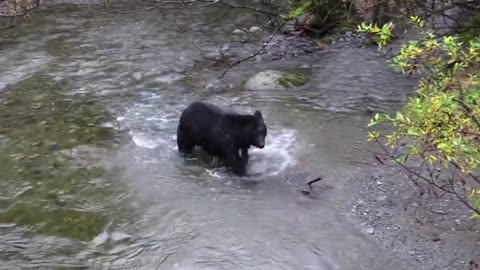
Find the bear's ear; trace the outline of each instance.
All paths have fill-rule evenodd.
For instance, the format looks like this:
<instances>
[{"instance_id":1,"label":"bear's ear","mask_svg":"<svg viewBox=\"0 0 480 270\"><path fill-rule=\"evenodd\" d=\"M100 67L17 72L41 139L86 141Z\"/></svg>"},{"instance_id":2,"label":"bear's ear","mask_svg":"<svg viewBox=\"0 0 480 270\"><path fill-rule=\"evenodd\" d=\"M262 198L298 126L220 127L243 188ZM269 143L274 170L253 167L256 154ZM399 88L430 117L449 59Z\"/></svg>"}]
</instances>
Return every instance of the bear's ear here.
<instances>
[{"instance_id":1,"label":"bear's ear","mask_svg":"<svg viewBox=\"0 0 480 270\"><path fill-rule=\"evenodd\" d=\"M256 116L258 118L262 119L263 117L261 112L257 110L257 111L254 112L254 116Z\"/></svg>"}]
</instances>

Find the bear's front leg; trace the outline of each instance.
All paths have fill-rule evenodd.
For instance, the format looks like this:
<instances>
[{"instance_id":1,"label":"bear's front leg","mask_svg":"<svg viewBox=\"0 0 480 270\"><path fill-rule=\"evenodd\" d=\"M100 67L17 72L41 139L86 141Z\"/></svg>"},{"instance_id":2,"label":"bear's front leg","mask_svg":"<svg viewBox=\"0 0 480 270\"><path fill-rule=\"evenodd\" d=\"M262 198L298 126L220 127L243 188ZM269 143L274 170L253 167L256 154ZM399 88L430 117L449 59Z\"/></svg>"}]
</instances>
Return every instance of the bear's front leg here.
<instances>
[{"instance_id":1,"label":"bear's front leg","mask_svg":"<svg viewBox=\"0 0 480 270\"><path fill-rule=\"evenodd\" d=\"M241 161L242 159L243 165L244 166L246 167L248 163L249 158L248 149L248 148L243 147L245 148L241 148L239 152L240 157Z\"/></svg>"},{"instance_id":2,"label":"bear's front leg","mask_svg":"<svg viewBox=\"0 0 480 270\"><path fill-rule=\"evenodd\" d=\"M238 175L242 176L246 174L246 165L248 161L248 151L246 158L244 155L244 151L241 149L235 149L231 148L227 153L226 158L227 156L227 166L231 168L232 172Z\"/></svg>"}]
</instances>

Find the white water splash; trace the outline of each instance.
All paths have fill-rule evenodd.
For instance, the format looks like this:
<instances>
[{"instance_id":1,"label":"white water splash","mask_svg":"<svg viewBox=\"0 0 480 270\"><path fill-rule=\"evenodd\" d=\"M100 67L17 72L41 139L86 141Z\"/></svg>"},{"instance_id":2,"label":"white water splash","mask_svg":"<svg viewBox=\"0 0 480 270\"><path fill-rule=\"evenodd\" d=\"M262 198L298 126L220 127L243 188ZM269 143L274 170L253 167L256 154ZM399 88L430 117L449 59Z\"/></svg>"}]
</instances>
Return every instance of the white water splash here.
<instances>
[{"instance_id":1,"label":"white water splash","mask_svg":"<svg viewBox=\"0 0 480 270\"><path fill-rule=\"evenodd\" d=\"M267 138L267 143L264 149L259 149L254 147L250 148L249 153L250 154L249 163L247 170L247 175L255 175L274 176L280 174L287 168L295 163L295 147L296 135L294 130L281 128L282 129L277 129L269 130L269 135ZM222 168L214 168L212 169L205 169L206 173L213 178L224 178L229 174Z\"/></svg>"},{"instance_id":2,"label":"white water splash","mask_svg":"<svg viewBox=\"0 0 480 270\"><path fill-rule=\"evenodd\" d=\"M251 149L250 168L250 173L257 174L259 173L271 176L277 175L285 170L289 166L294 164L295 160L294 156L296 136L294 129L271 129L267 138L266 137L267 143L264 149L253 148Z\"/></svg>"},{"instance_id":3,"label":"white water splash","mask_svg":"<svg viewBox=\"0 0 480 270\"><path fill-rule=\"evenodd\" d=\"M172 151L176 149L176 136L171 135L176 131L176 123L180 114L183 102L164 104L172 97L165 97L156 93L142 92L142 100L134 104L116 119L120 124L130 130L129 134L136 146L144 148L153 149L159 148L165 150Z\"/></svg>"},{"instance_id":4,"label":"white water splash","mask_svg":"<svg viewBox=\"0 0 480 270\"><path fill-rule=\"evenodd\" d=\"M207 174L211 177L214 178L223 178L224 174L224 173L221 172L223 171L217 168L213 168L215 169L206 169Z\"/></svg>"},{"instance_id":5,"label":"white water splash","mask_svg":"<svg viewBox=\"0 0 480 270\"><path fill-rule=\"evenodd\" d=\"M130 131L129 133L132 138L132 140L137 146L145 148L154 149L160 147L161 145L167 143L162 138L154 137L151 135L146 134L142 132Z\"/></svg>"}]
</instances>

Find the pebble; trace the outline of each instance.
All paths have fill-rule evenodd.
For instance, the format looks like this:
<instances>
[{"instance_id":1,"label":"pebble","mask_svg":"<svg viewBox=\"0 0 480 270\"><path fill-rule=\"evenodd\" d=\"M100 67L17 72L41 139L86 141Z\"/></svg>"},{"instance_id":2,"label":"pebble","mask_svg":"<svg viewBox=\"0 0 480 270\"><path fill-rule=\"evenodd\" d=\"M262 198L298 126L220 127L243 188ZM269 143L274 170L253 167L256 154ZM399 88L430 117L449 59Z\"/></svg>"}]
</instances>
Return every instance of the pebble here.
<instances>
[{"instance_id":1,"label":"pebble","mask_svg":"<svg viewBox=\"0 0 480 270\"><path fill-rule=\"evenodd\" d=\"M386 195L382 195L378 197L377 200L379 202L381 202L386 201L387 197Z\"/></svg>"},{"instance_id":2,"label":"pebble","mask_svg":"<svg viewBox=\"0 0 480 270\"><path fill-rule=\"evenodd\" d=\"M371 227L369 228L367 228L363 230L363 233L367 234L372 235L375 233L375 229Z\"/></svg>"},{"instance_id":3,"label":"pebble","mask_svg":"<svg viewBox=\"0 0 480 270\"><path fill-rule=\"evenodd\" d=\"M125 240L130 239L132 236L126 233L122 232L113 232L110 237L112 241L117 242Z\"/></svg>"},{"instance_id":4,"label":"pebble","mask_svg":"<svg viewBox=\"0 0 480 270\"><path fill-rule=\"evenodd\" d=\"M57 143L52 143L48 145L48 150L51 151L56 151L60 149L60 145Z\"/></svg>"},{"instance_id":5,"label":"pebble","mask_svg":"<svg viewBox=\"0 0 480 270\"><path fill-rule=\"evenodd\" d=\"M138 81L142 79L143 77L143 76L141 72L136 72L132 74L133 79Z\"/></svg>"},{"instance_id":6,"label":"pebble","mask_svg":"<svg viewBox=\"0 0 480 270\"><path fill-rule=\"evenodd\" d=\"M234 29L236 30L232 31L232 34L242 34L245 32L243 30L239 29Z\"/></svg>"},{"instance_id":7,"label":"pebble","mask_svg":"<svg viewBox=\"0 0 480 270\"><path fill-rule=\"evenodd\" d=\"M260 31L262 29L260 27L256 26L252 26L249 30L249 32L254 33L256 33Z\"/></svg>"},{"instance_id":8,"label":"pebble","mask_svg":"<svg viewBox=\"0 0 480 270\"><path fill-rule=\"evenodd\" d=\"M102 245L108 241L109 237L108 233L105 231L95 237L92 241L93 245L96 247Z\"/></svg>"},{"instance_id":9,"label":"pebble","mask_svg":"<svg viewBox=\"0 0 480 270\"><path fill-rule=\"evenodd\" d=\"M65 199L61 198L57 198L55 201L56 204L60 206L65 206L67 202Z\"/></svg>"}]
</instances>

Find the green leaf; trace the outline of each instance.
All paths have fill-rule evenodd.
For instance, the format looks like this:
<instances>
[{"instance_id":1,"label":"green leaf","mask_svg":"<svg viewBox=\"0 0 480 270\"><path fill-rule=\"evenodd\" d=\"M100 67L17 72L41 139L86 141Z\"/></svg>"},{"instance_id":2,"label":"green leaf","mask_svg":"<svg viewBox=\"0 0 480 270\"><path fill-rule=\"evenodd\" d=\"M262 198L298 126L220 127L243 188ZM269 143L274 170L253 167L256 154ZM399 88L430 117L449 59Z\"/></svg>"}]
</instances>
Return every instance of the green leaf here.
<instances>
[{"instance_id":1,"label":"green leaf","mask_svg":"<svg viewBox=\"0 0 480 270\"><path fill-rule=\"evenodd\" d=\"M402 121L402 123L405 119L402 113L398 112L396 114L396 119Z\"/></svg>"},{"instance_id":2,"label":"green leaf","mask_svg":"<svg viewBox=\"0 0 480 270\"><path fill-rule=\"evenodd\" d=\"M419 136L420 134L416 131L412 129L408 129L406 134L412 136Z\"/></svg>"}]
</instances>

